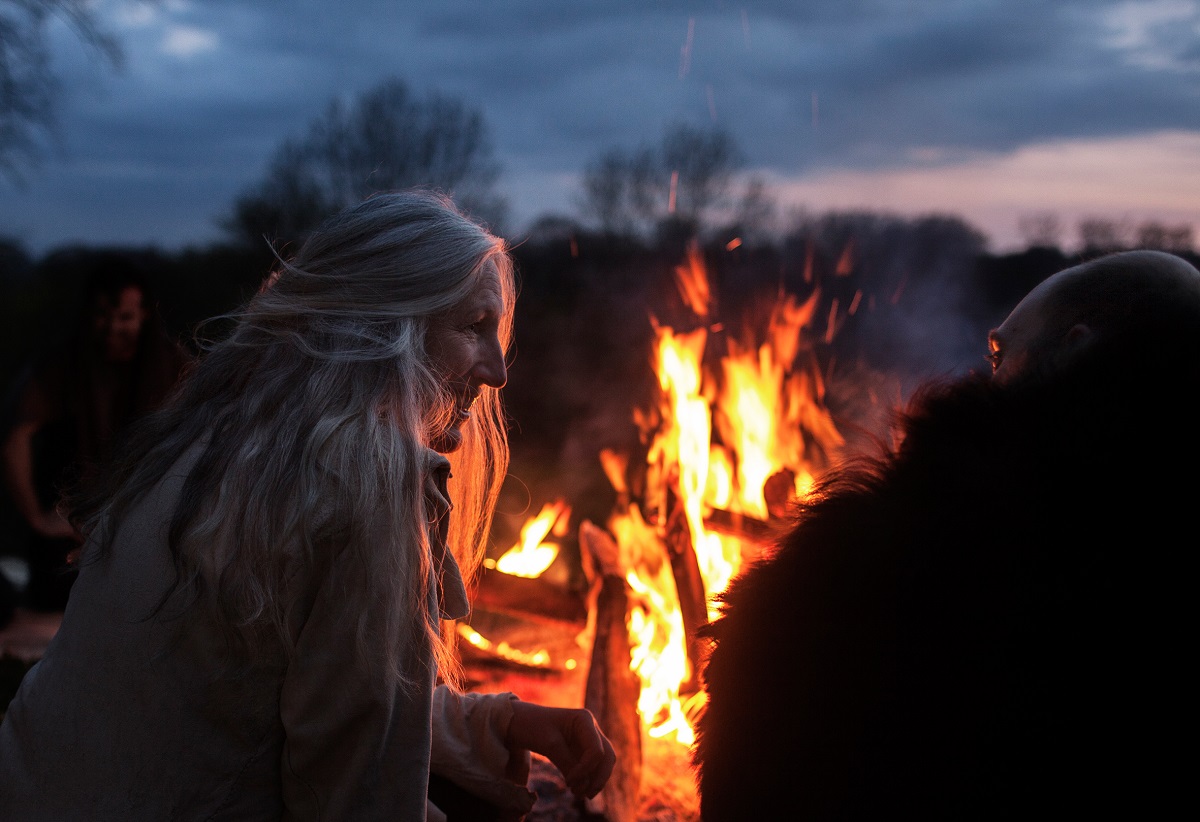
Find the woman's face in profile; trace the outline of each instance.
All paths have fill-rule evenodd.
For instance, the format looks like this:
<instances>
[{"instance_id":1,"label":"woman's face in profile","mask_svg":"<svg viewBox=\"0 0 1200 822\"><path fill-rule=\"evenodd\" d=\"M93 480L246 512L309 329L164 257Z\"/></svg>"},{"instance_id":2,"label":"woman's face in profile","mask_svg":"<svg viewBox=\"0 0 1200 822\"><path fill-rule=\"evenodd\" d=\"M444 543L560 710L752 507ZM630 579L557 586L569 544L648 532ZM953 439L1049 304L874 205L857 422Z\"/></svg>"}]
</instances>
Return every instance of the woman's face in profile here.
<instances>
[{"instance_id":1,"label":"woman's face in profile","mask_svg":"<svg viewBox=\"0 0 1200 822\"><path fill-rule=\"evenodd\" d=\"M467 296L454 307L431 318L426 337L426 349L431 362L455 398L454 415L448 428L437 436L432 445L438 452L447 453L459 448L462 438L461 427L470 420L471 409L483 386L499 388L505 384L507 375L504 353L499 337L499 331L505 308L498 273L493 265L488 264Z\"/></svg>"}]
</instances>

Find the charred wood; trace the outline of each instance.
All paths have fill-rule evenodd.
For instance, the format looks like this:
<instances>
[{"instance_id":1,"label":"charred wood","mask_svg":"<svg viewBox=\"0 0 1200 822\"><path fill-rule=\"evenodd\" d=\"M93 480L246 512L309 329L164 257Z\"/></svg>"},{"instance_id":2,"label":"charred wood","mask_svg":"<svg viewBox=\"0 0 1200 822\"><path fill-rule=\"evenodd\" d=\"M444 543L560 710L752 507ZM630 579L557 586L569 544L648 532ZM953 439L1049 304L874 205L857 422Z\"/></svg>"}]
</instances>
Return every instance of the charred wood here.
<instances>
[{"instance_id":1,"label":"charred wood","mask_svg":"<svg viewBox=\"0 0 1200 822\"><path fill-rule=\"evenodd\" d=\"M701 575L691 533L682 503L675 494L668 494L670 512L666 525L664 539L670 561L680 607L680 611L687 642L687 654L690 672L688 682L680 684L681 693L693 693L699 689L699 674L701 662L701 648L698 642L698 631L708 621L705 584Z\"/></svg>"},{"instance_id":2,"label":"charred wood","mask_svg":"<svg viewBox=\"0 0 1200 822\"><path fill-rule=\"evenodd\" d=\"M763 520L747 514L713 507L704 518L705 527L715 533L733 537L749 543L763 547L773 542L783 531L784 520Z\"/></svg>"},{"instance_id":3,"label":"charred wood","mask_svg":"<svg viewBox=\"0 0 1200 822\"><path fill-rule=\"evenodd\" d=\"M595 633L585 692L585 707L591 711L616 752L617 760L612 776L600 794L584 803L588 812L601 815L609 822L637 822L642 771L641 720L638 707L641 685L637 674L630 669L631 652L626 616L628 609L628 587L623 577L606 574L595 591Z\"/></svg>"},{"instance_id":4,"label":"charred wood","mask_svg":"<svg viewBox=\"0 0 1200 822\"><path fill-rule=\"evenodd\" d=\"M520 577L485 568L473 596L473 606L494 612L515 614L532 621L547 621L555 623L568 623L581 628L588 620L587 601L584 596L542 579Z\"/></svg>"}]
</instances>

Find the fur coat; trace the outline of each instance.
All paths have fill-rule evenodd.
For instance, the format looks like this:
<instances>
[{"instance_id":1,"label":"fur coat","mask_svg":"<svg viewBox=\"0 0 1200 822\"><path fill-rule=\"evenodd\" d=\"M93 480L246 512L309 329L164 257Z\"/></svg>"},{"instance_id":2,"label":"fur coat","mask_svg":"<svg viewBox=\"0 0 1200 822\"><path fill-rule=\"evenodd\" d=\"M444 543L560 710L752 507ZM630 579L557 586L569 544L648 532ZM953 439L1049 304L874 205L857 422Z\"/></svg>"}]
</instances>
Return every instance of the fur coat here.
<instances>
[{"instance_id":1,"label":"fur coat","mask_svg":"<svg viewBox=\"0 0 1200 822\"><path fill-rule=\"evenodd\" d=\"M695 752L704 821L789 818L803 820L961 819L1112 816L1162 819L1173 802L1193 807L1179 753L1193 739L1196 677L1186 659L1194 654L1195 584L1190 572L1200 510L1200 417L1197 413L1198 345L1191 338L1130 347L1098 346L1068 370L1002 386L980 375L925 385L898 421L896 446L833 471L797 510L789 532L768 556L735 579L723 599L723 615L707 629L712 643L703 676L708 699Z\"/></svg>"}]
</instances>

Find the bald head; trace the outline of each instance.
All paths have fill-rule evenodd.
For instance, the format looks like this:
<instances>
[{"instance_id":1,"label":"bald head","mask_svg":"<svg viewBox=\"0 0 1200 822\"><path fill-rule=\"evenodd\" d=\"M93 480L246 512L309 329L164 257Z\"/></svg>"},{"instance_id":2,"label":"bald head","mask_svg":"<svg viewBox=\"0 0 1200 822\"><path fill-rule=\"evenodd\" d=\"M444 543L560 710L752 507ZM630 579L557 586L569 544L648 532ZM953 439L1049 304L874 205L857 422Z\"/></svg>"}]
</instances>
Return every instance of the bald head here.
<instances>
[{"instance_id":1,"label":"bald head","mask_svg":"<svg viewBox=\"0 0 1200 822\"><path fill-rule=\"evenodd\" d=\"M1137 342L1164 331L1200 333L1200 271L1181 258L1164 252L1139 250L1111 254L1056 273L1031 290L1000 325L989 334L989 349L996 379L1006 381L1032 370L1060 365L1099 340Z\"/></svg>"}]
</instances>

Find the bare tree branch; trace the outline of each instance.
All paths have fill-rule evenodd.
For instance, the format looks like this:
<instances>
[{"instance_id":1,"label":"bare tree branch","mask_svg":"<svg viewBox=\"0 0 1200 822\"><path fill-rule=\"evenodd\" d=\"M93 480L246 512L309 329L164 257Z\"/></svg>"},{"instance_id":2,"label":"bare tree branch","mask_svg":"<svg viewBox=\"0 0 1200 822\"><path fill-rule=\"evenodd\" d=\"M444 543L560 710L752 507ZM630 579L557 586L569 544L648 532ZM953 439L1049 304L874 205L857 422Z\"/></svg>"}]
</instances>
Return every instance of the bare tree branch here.
<instances>
[{"instance_id":1,"label":"bare tree branch","mask_svg":"<svg viewBox=\"0 0 1200 822\"><path fill-rule=\"evenodd\" d=\"M60 89L58 79L54 72L48 40L49 27L57 19L65 22L85 46L93 50L100 61L115 69L122 69L124 57L119 41L99 21L92 3L87 0L0 0L0 170L11 182L21 183L21 169L40 161L42 140L55 134L57 127L55 107Z\"/></svg>"},{"instance_id":2,"label":"bare tree branch","mask_svg":"<svg viewBox=\"0 0 1200 822\"><path fill-rule=\"evenodd\" d=\"M349 101L333 99L323 115L313 121L303 139L286 141L277 149L264 178L236 201L233 214L221 224L237 240L298 241L327 215L374 192L422 185L450 193L461 207L495 226L503 220L505 203L494 191L499 174L482 114L458 100L434 92L423 96L414 95L402 80L389 79Z\"/></svg>"},{"instance_id":3,"label":"bare tree branch","mask_svg":"<svg viewBox=\"0 0 1200 822\"><path fill-rule=\"evenodd\" d=\"M694 128L686 125L675 125L665 132L658 147L641 147L633 152L611 147L585 168L579 205L585 216L596 219L603 231L616 234L666 237L693 234L705 226L717 208L727 205L734 172L742 163L741 153L732 137L722 130Z\"/></svg>"}]
</instances>

